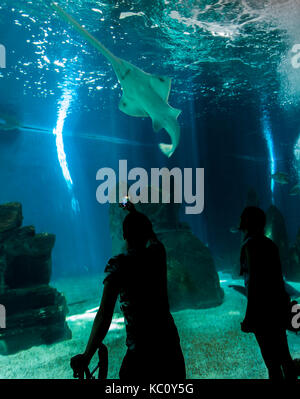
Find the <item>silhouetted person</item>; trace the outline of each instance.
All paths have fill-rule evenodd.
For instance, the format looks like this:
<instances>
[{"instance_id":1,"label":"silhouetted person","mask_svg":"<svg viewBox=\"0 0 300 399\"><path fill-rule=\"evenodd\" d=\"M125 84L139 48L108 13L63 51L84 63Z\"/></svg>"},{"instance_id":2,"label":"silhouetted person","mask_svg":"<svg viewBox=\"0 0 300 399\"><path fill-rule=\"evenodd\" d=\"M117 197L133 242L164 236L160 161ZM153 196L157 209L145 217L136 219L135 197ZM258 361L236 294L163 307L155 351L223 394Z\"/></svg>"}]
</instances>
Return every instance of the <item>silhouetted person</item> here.
<instances>
[{"instance_id":1,"label":"silhouetted person","mask_svg":"<svg viewBox=\"0 0 300 399\"><path fill-rule=\"evenodd\" d=\"M93 325L90 337L84 354L78 356L83 369L88 365L99 345L103 340L110 326L117 297L119 296L121 308L125 318L127 352L123 360L119 374L120 379L165 380L176 380L185 378L185 364L180 345L179 335L169 309L167 290L167 277L166 254L163 244L158 241L153 231L151 222L144 214L137 212L132 204L128 203L125 207L130 211L123 221L123 236L127 244L127 251L110 259L105 269L104 288L101 303Z\"/></svg>"},{"instance_id":2,"label":"silhouetted person","mask_svg":"<svg viewBox=\"0 0 300 399\"><path fill-rule=\"evenodd\" d=\"M295 366L290 354L286 334L290 299L285 289L281 266L280 258L278 249L274 242L265 236L264 232L266 221L265 213L259 208L255 207L246 207L241 216L240 230L245 233L245 237L241 252L241 272L244 276L246 289L248 294L248 300L245 318L241 325L242 331L254 333L260 349L269 374L269 379L297 379Z\"/></svg>"}]
</instances>

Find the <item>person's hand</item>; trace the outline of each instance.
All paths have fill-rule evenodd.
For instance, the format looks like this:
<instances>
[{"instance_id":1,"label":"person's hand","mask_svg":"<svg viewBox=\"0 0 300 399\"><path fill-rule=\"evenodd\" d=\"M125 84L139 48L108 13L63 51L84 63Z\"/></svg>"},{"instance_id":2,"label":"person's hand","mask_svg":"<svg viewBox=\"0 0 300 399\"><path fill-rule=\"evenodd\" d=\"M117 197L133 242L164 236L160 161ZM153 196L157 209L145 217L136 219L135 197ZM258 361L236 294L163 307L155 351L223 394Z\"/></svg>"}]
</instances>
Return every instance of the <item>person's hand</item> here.
<instances>
[{"instance_id":1,"label":"person's hand","mask_svg":"<svg viewBox=\"0 0 300 399\"><path fill-rule=\"evenodd\" d=\"M127 196L128 197L124 197L124 199L119 205L121 208L127 210L129 212L135 211L135 207L133 203L131 202L130 201L129 197Z\"/></svg>"},{"instance_id":2,"label":"person's hand","mask_svg":"<svg viewBox=\"0 0 300 399\"><path fill-rule=\"evenodd\" d=\"M86 355L84 354L79 354L71 358L70 364L72 369L73 369L73 374L74 378L84 379L84 373L88 368L89 362L90 362Z\"/></svg>"}]
</instances>

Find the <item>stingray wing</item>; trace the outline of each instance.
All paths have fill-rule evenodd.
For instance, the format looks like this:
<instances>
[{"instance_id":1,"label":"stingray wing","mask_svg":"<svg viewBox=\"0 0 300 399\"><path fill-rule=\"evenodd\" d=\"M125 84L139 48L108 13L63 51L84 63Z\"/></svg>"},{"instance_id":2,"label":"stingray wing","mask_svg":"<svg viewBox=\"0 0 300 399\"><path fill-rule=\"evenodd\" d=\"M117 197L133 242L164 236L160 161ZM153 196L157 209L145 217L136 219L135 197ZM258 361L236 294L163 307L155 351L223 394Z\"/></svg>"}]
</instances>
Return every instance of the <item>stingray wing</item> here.
<instances>
[{"instance_id":1,"label":"stingray wing","mask_svg":"<svg viewBox=\"0 0 300 399\"><path fill-rule=\"evenodd\" d=\"M119 110L130 116L137 117L147 117L149 116L145 111L129 98L124 94L121 99L119 105Z\"/></svg>"},{"instance_id":2,"label":"stingray wing","mask_svg":"<svg viewBox=\"0 0 300 399\"><path fill-rule=\"evenodd\" d=\"M161 97L163 101L168 102L168 100L171 88L171 78L167 77L151 75L150 82L151 86L156 93Z\"/></svg>"}]
</instances>

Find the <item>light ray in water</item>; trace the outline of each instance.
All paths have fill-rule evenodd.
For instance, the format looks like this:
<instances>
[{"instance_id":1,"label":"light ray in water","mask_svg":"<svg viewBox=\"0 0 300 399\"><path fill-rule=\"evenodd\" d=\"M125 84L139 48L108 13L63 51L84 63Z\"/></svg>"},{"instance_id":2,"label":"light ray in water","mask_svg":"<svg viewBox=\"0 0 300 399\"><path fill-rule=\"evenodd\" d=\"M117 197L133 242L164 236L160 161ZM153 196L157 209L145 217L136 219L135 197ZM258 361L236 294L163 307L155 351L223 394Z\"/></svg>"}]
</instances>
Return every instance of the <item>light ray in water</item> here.
<instances>
[{"instance_id":1,"label":"light ray in water","mask_svg":"<svg viewBox=\"0 0 300 399\"><path fill-rule=\"evenodd\" d=\"M63 134L64 123L71 103L73 93L70 89L65 89L63 93L62 99L60 100L59 107L58 118L56 126L52 133L56 136L56 143L58 159L63 173L64 178L67 184L68 189L72 192L73 181L70 174L66 157L66 154L64 149ZM71 205L74 212L76 213L80 211L78 200L73 196Z\"/></svg>"},{"instance_id":2,"label":"light ray in water","mask_svg":"<svg viewBox=\"0 0 300 399\"><path fill-rule=\"evenodd\" d=\"M69 322L75 322L76 324L80 324L84 322L91 321L93 321L96 315L99 308L97 308L99 307L88 310L87 310L83 313L79 314L75 314L67 317L66 320ZM109 329L110 331L115 330L120 330L125 328L124 322L124 318L123 317L121 318L113 318Z\"/></svg>"},{"instance_id":3,"label":"light ray in water","mask_svg":"<svg viewBox=\"0 0 300 399\"><path fill-rule=\"evenodd\" d=\"M60 106L58 114L58 118L56 126L52 133L56 136L56 143L58 158L64 177L67 183L68 188L71 190L73 183L68 167L65 151L64 150L63 135L62 135L64 124L70 104L71 104L72 94L70 90L65 90L59 105Z\"/></svg>"},{"instance_id":4,"label":"light ray in water","mask_svg":"<svg viewBox=\"0 0 300 399\"><path fill-rule=\"evenodd\" d=\"M274 146L272 134L269 117L265 109L263 112L262 120L263 134L267 144L269 155L270 168L270 172L271 176L275 173L276 167L275 155L274 150ZM272 203L274 203L274 183L275 185L274 179L271 178L271 187L270 185L272 196Z\"/></svg>"},{"instance_id":5,"label":"light ray in water","mask_svg":"<svg viewBox=\"0 0 300 399\"><path fill-rule=\"evenodd\" d=\"M298 182L300 182L300 134L299 136L294 147L295 165L298 175Z\"/></svg>"}]
</instances>

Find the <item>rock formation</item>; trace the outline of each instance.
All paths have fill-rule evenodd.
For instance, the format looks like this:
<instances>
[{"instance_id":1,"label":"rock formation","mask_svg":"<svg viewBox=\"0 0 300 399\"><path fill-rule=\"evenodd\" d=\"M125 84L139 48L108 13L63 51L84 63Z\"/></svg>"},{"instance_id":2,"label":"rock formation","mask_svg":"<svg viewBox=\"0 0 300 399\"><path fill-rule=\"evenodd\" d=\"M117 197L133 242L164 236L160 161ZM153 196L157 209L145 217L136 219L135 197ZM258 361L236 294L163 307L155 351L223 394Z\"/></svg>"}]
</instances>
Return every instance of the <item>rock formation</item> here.
<instances>
[{"instance_id":1,"label":"rock formation","mask_svg":"<svg viewBox=\"0 0 300 399\"><path fill-rule=\"evenodd\" d=\"M49 344L61 340L71 338L71 333L65 320L67 308L64 296L55 289L49 286L51 274L51 254L55 241L55 235L46 233L36 234L33 226L22 227L22 208L20 203L9 203L0 206L0 304L4 305L6 313L6 328L0 330L0 354L10 354L40 344Z\"/></svg>"},{"instance_id":2,"label":"rock formation","mask_svg":"<svg viewBox=\"0 0 300 399\"><path fill-rule=\"evenodd\" d=\"M266 213L266 227L265 232L266 236L273 240L278 247L280 255L282 266L283 273L286 278L290 280L290 273L289 250L289 245L287 231L284 218L283 216L277 207L272 204L268 209Z\"/></svg>"},{"instance_id":3,"label":"rock formation","mask_svg":"<svg viewBox=\"0 0 300 399\"><path fill-rule=\"evenodd\" d=\"M167 204L162 203L156 204L137 204L136 209L146 214L153 224L153 228L159 239L165 246L167 254L168 268L168 283L169 299L171 310L178 310L188 308L205 308L217 306L222 303L224 294L220 286L218 275L216 271L214 261L209 249L192 233L188 224L179 222L179 214L180 204L171 203ZM112 247L113 255L120 253L125 249L125 245L122 233L122 223L127 212L119 207L118 204L110 204L110 228L112 240Z\"/></svg>"},{"instance_id":4,"label":"rock formation","mask_svg":"<svg viewBox=\"0 0 300 399\"><path fill-rule=\"evenodd\" d=\"M259 198L257 193L254 188L249 188L247 195L247 198L245 206L252 206L259 207Z\"/></svg>"}]
</instances>

